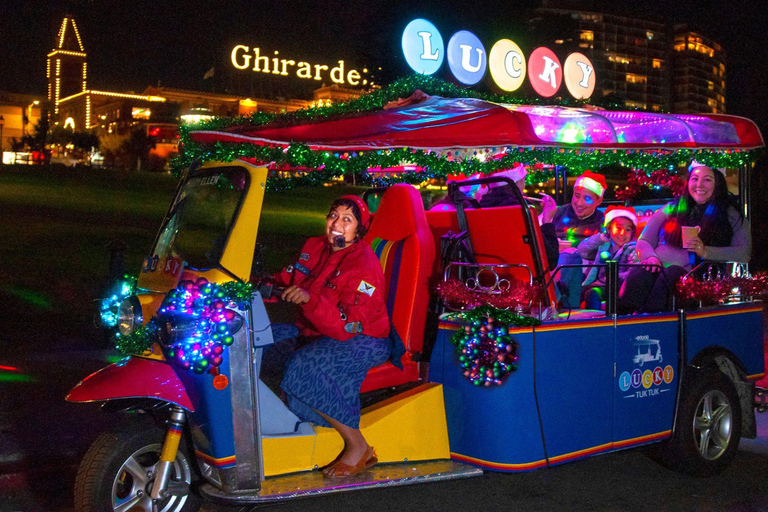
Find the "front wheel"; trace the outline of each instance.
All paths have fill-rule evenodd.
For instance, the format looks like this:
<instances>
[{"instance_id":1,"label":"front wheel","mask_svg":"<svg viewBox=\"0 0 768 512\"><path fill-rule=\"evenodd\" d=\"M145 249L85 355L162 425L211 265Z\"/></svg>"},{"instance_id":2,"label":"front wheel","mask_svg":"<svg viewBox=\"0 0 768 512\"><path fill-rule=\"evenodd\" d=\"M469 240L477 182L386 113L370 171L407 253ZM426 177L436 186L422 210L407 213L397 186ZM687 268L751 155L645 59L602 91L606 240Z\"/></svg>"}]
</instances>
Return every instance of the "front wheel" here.
<instances>
[{"instance_id":1,"label":"front wheel","mask_svg":"<svg viewBox=\"0 0 768 512\"><path fill-rule=\"evenodd\" d=\"M735 456L741 436L742 416L737 393L731 381L721 372L714 368L695 372L693 377L684 388L679 407L676 431L673 436L661 449L660 457L662 462L673 469L697 476L709 476L719 473L729 465Z\"/></svg>"},{"instance_id":2,"label":"front wheel","mask_svg":"<svg viewBox=\"0 0 768 512\"><path fill-rule=\"evenodd\" d=\"M150 495L165 434L161 427L135 422L103 434L97 438L88 450L78 470L75 485L75 507L78 512L129 511L142 511L151 512L153 508ZM182 439L171 473L169 486L174 493L159 502L156 510L160 512L195 512L200 508L201 500L192 490L197 480L197 472Z\"/></svg>"}]
</instances>

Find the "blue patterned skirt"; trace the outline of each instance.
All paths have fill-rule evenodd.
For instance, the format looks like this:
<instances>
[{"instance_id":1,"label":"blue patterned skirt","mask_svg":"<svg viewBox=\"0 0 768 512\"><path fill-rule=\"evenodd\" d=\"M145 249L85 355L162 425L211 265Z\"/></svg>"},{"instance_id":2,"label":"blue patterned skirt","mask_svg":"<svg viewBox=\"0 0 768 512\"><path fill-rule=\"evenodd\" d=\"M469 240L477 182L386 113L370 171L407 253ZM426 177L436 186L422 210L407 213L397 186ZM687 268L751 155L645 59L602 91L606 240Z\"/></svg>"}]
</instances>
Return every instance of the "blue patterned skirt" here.
<instances>
[{"instance_id":1,"label":"blue patterned skirt","mask_svg":"<svg viewBox=\"0 0 768 512\"><path fill-rule=\"evenodd\" d=\"M360 391L361 385L369 369L383 363L389 359L391 350L385 338L376 338L365 335L358 335L346 341L340 341L327 337L323 337L295 352L286 363L284 376L281 386L287 395L289 408L302 419L325 427L332 427L317 411L352 428L359 429L360 413Z\"/></svg>"}]
</instances>

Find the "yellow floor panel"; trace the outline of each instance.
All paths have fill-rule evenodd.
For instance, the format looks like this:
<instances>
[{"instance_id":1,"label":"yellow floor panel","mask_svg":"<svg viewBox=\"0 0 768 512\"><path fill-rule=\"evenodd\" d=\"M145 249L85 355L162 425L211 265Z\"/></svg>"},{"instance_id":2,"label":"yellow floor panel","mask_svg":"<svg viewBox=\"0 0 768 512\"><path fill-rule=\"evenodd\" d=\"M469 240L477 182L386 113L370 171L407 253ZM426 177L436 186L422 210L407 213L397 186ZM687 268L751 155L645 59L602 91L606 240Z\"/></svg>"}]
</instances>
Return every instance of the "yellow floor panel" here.
<instances>
[{"instance_id":1,"label":"yellow floor panel","mask_svg":"<svg viewBox=\"0 0 768 512\"><path fill-rule=\"evenodd\" d=\"M450 453L441 384L427 383L362 410L360 428L368 443L375 448L380 462L390 462L449 459ZM343 450L343 441L334 429L314 426L315 436L300 436L273 438L265 438L263 443L265 476L270 476L308 470L329 464Z\"/></svg>"}]
</instances>

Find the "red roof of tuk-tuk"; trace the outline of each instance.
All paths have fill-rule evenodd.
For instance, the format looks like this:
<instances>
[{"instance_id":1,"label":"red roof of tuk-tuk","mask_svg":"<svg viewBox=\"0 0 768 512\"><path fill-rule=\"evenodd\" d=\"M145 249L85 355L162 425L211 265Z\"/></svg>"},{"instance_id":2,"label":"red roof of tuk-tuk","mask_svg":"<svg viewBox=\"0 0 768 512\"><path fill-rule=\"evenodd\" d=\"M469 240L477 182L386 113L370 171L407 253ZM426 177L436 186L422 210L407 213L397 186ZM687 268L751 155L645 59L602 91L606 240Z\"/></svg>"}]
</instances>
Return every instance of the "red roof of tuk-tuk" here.
<instances>
[{"instance_id":1,"label":"red roof of tuk-tuk","mask_svg":"<svg viewBox=\"0 0 768 512\"><path fill-rule=\"evenodd\" d=\"M628 111L611 111L587 108L501 104L472 98L447 98L427 95L417 92L409 98L388 104L383 110L343 115L333 119L291 125L269 124L261 126L246 124L233 126L220 130L201 130L190 133L191 140L201 143L228 142L284 146L294 143L303 143L315 150L350 151L385 149L404 147L424 149L479 148L506 146L569 147L628 149L634 148L751 149L764 146L763 137L754 122L742 117L714 114L683 115Z\"/></svg>"}]
</instances>

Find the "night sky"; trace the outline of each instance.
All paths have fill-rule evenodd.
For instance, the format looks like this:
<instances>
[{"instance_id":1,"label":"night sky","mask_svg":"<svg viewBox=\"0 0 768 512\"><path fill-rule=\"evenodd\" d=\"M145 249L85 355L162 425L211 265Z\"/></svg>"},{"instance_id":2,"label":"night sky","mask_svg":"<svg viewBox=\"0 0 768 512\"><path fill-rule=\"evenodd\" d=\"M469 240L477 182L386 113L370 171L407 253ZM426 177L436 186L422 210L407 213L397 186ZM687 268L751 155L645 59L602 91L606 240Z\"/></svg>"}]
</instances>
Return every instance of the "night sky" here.
<instances>
[{"instance_id":1,"label":"night sky","mask_svg":"<svg viewBox=\"0 0 768 512\"><path fill-rule=\"evenodd\" d=\"M50 1L2 0L0 8L0 90L44 95L46 89L45 56L52 48L64 13L75 14L88 57L89 89L142 92L149 84L172 87L223 92L234 85L223 76L233 71L227 62L230 49L238 43L280 50L282 56L332 64L342 58L352 67L384 68L376 77L381 83L409 73L400 49L400 36L405 25L416 16L432 20L447 40L453 32L463 29L475 32L488 47L503 36L515 40L528 52L526 28L518 21L526 9L540 5L536 0L413 1L353 0L198 1L100 0ZM755 119L765 131L768 126L768 30L764 23L768 18L768 3L764 0L725 2L710 1L680 2L666 0L635 2L576 2L585 9L606 7L614 13L685 22L721 43L727 52L727 112ZM263 92L267 95L291 95L297 92L279 87ZM203 82L202 77L212 67L217 67L216 79Z\"/></svg>"}]
</instances>

